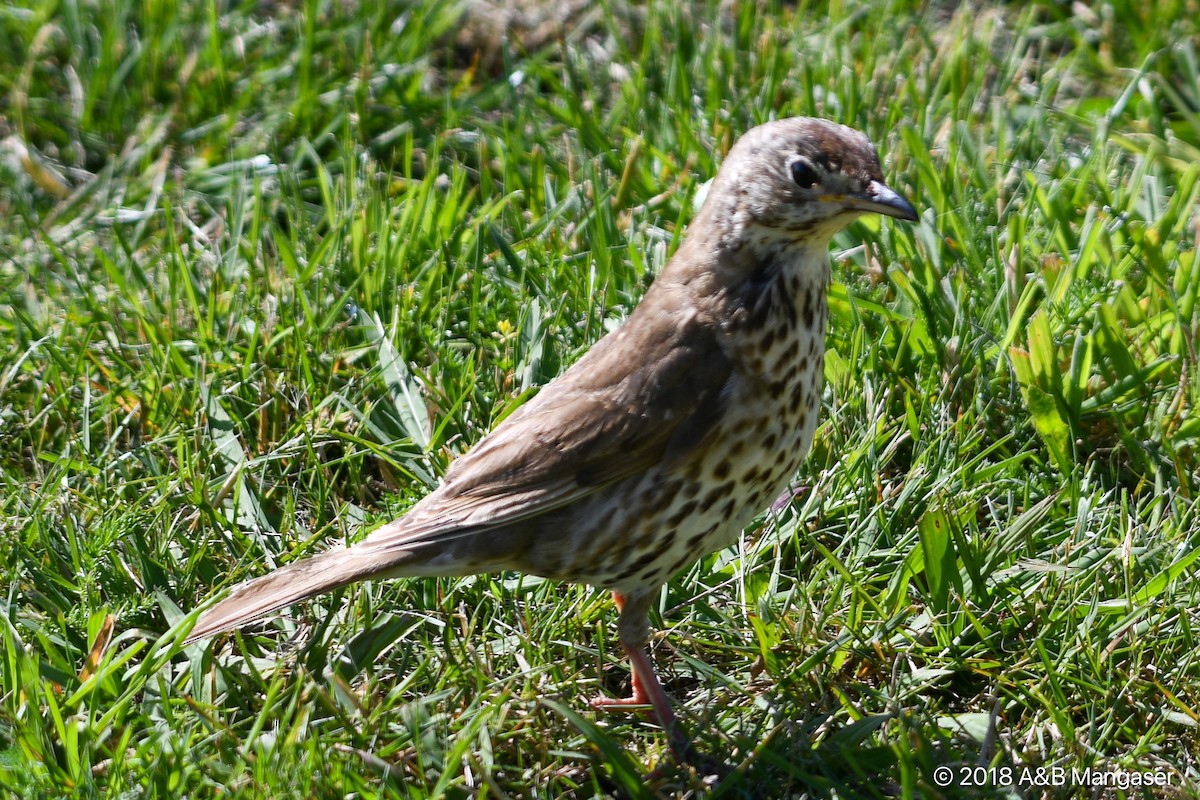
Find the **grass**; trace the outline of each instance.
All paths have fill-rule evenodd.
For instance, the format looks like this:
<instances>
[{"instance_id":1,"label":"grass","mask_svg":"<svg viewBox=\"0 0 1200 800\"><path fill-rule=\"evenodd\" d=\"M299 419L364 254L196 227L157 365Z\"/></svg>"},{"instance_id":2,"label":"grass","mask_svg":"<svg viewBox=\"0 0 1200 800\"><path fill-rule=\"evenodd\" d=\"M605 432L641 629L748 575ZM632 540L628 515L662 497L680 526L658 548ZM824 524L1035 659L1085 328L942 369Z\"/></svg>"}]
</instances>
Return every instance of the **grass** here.
<instances>
[{"instance_id":1,"label":"grass","mask_svg":"<svg viewBox=\"0 0 1200 800\"><path fill-rule=\"evenodd\" d=\"M1200 11L1195 2L941 6L936 4L602 3L573 14L557 36L531 25L497 46L488 17L441 4L29 2L0 13L0 570L0 786L22 797L656 797L1075 797L1093 792L1081 776L1153 775L1172 788L1106 788L1100 797L1200 797L1200 642L1198 636L1200 321ZM663 589L653 655L700 749L730 765L723 775L668 768L661 733L634 717L594 715L585 698L626 688L610 602L598 591L511 574L356 586L231 637L181 649L186 614L215 591L396 516L432 486L451 460L625 316L682 238L695 195L737 135L755 123L796 113L831 117L865 130L885 155L889 180L923 211L916 227L865 219L836 240L823 423L793 502L751 526L736 549L705 557Z\"/></svg>"}]
</instances>

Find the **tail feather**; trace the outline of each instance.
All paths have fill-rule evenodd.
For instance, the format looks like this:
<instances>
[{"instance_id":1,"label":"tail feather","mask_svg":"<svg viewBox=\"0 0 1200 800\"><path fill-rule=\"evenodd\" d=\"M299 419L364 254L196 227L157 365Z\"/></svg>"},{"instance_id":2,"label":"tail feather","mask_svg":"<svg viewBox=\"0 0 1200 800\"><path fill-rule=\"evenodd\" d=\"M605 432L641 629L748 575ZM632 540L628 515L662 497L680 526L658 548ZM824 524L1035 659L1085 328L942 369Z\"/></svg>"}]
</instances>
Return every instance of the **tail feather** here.
<instances>
[{"instance_id":1,"label":"tail feather","mask_svg":"<svg viewBox=\"0 0 1200 800\"><path fill-rule=\"evenodd\" d=\"M286 566L268 574L235 587L231 595L202 613L184 644L244 625L255 619L295 603L333 590L359 580L367 579L381 571L379 561L372 557L365 558L362 549L339 547Z\"/></svg>"},{"instance_id":2,"label":"tail feather","mask_svg":"<svg viewBox=\"0 0 1200 800\"><path fill-rule=\"evenodd\" d=\"M242 625L279 609L361 580L410 576L462 575L520 566L510 554L528 550L529 529L475 525L450 524L437 516L423 521L404 517L378 529L362 541L349 547L338 547L296 562L235 587L228 597L202 613L184 643L189 643Z\"/></svg>"}]
</instances>

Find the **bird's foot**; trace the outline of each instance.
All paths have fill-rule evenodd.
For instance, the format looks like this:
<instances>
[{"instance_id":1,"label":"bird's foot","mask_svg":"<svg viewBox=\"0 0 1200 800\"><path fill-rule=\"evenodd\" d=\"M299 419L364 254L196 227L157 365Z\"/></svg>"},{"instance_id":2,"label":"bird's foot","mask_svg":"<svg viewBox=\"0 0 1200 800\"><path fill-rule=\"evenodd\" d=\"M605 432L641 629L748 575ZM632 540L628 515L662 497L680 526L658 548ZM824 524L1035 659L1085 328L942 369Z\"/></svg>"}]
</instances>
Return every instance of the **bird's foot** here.
<instances>
[{"instance_id":1,"label":"bird's foot","mask_svg":"<svg viewBox=\"0 0 1200 800\"><path fill-rule=\"evenodd\" d=\"M591 707L595 710L613 714L625 712L634 713L647 713L655 711L647 699L634 697L620 698L596 697L591 702Z\"/></svg>"},{"instance_id":2,"label":"bird's foot","mask_svg":"<svg viewBox=\"0 0 1200 800\"><path fill-rule=\"evenodd\" d=\"M695 751L691 740L682 727L666 699L666 695L656 681L656 688L659 695L657 704L654 695L643 687L635 672L633 677L630 697L625 698L597 697L591 700L590 706L594 709L608 713L630 712L637 713L652 713L666 733L668 745L676 763L681 765L692 762L695 756Z\"/></svg>"},{"instance_id":3,"label":"bird's foot","mask_svg":"<svg viewBox=\"0 0 1200 800\"><path fill-rule=\"evenodd\" d=\"M628 697L622 698L614 698L603 696L593 698L590 702L591 707L596 710L610 713L631 712L647 712L656 711L650 697L637 683L635 678L632 694Z\"/></svg>"}]
</instances>

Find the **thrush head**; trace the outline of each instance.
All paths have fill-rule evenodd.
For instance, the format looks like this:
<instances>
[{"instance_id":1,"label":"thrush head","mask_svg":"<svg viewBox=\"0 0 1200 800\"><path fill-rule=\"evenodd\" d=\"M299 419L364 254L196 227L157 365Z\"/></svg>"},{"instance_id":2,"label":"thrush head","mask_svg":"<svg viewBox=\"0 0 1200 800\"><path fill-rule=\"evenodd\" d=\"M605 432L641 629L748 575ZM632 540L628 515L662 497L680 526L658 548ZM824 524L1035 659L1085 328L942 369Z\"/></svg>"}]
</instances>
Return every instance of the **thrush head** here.
<instances>
[{"instance_id":1,"label":"thrush head","mask_svg":"<svg viewBox=\"0 0 1200 800\"><path fill-rule=\"evenodd\" d=\"M717 254L734 255L744 265L754 260L754 251L771 251L809 245L823 250L833 235L863 213L877 213L909 221L918 219L914 207L885 183L878 155L868 139L860 131L821 119L793 118L766 123L748 131L735 144L708 192L706 203L690 230L710 232Z\"/></svg>"}]
</instances>

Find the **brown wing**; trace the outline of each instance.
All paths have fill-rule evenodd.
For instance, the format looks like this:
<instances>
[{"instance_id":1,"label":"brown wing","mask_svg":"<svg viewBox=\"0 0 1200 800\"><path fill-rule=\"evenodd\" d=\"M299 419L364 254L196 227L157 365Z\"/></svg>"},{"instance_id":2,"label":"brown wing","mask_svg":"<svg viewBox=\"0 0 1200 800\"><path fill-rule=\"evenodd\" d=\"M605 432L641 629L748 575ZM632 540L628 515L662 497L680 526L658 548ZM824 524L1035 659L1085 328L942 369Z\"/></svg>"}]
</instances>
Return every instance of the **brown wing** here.
<instances>
[{"instance_id":1,"label":"brown wing","mask_svg":"<svg viewBox=\"0 0 1200 800\"><path fill-rule=\"evenodd\" d=\"M716 331L689 306L663 311L650 293L625 326L596 345L584 358L501 424L479 444L453 464L442 487L419 503L390 534L396 543L415 537L426 540L437 536L436 528L451 536L462 530L508 525L571 504L605 486L641 472L658 463L683 461L701 446L720 414L733 364L718 343Z\"/></svg>"},{"instance_id":2,"label":"brown wing","mask_svg":"<svg viewBox=\"0 0 1200 800\"><path fill-rule=\"evenodd\" d=\"M716 326L704 323L690 305L676 298L667 311L662 300L672 289L656 286L621 329L601 341L573 367L514 413L451 467L442 486L399 519L384 526L353 547L328 550L236 587L229 597L203 612L188 637L188 642L238 626L277 609L362 579L424 574L458 574L511 567L534 527L517 524L567 506L614 482L630 477L658 463L682 463L703 446L721 412L733 364L718 344Z\"/></svg>"}]
</instances>

